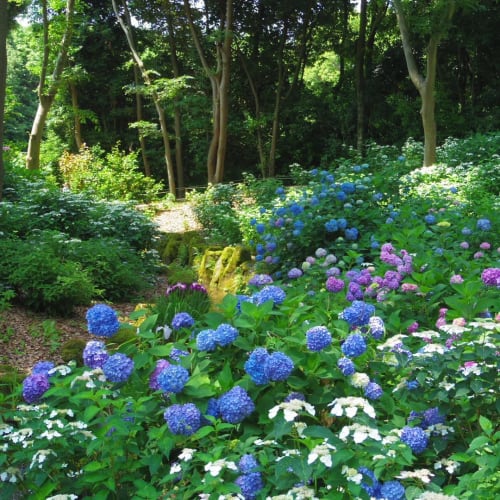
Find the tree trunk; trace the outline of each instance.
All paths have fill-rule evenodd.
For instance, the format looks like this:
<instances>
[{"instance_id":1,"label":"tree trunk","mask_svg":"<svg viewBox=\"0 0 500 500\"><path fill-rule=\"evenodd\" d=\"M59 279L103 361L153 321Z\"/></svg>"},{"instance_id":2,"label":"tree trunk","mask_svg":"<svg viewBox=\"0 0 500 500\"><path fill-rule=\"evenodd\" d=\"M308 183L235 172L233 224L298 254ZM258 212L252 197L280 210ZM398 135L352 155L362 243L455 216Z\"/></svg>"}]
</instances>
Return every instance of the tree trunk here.
<instances>
[{"instance_id":1,"label":"tree trunk","mask_svg":"<svg viewBox=\"0 0 500 500\"><path fill-rule=\"evenodd\" d=\"M435 98L434 93L436 77L437 59L437 50L440 41L447 28L447 24L451 19L453 15L455 7L455 1L449 1L447 10L443 12L439 23L440 28L435 30L431 35L426 50L426 77L424 78L420 73L413 52L413 48L411 44L409 31L401 2L401 0L394 0L393 2L396 12L406 62L410 79L418 91L421 99L421 116L424 134L424 151L423 166L430 166L436 163L437 130L435 118Z\"/></svg>"},{"instance_id":2,"label":"tree trunk","mask_svg":"<svg viewBox=\"0 0 500 500\"><path fill-rule=\"evenodd\" d=\"M221 21L220 31L224 32L223 42L217 42L216 49L216 70L212 69L208 63L193 21L189 0L184 0L184 6L193 40L205 73L210 81L212 93L212 135L207 156L207 171L208 183L217 184L223 182L226 156L228 133L229 96L230 69L232 42L233 7L232 0L226 0L224 17Z\"/></svg>"},{"instance_id":3,"label":"tree trunk","mask_svg":"<svg viewBox=\"0 0 500 500\"><path fill-rule=\"evenodd\" d=\"M146 143L145 138L139 127L138 130L138 136L141 150L141 154L145 175L145 176L151 177L151 170L147 153L146 148ZM136 116L138 122L143 122L143 117L142 93L136 92ZM139 80L138 69L137 64L134 63L134 81L137 88L139 84Z\"/></svg>"},{"instance_id":4,"label":"tree trunk","mask_svg":"<svg viewBox=\"0 0 500 500\"><path fill-rule=\"evenodd\" d=\"M164 149L164 156L166 167L168 184L170 193L176 196L176 187L174 171L166 117L157 92L153 89L151 94L159 120ZM136 49L135 42L132 34L131 25L131 17L125 0L121 4L124 10L123 17L120 13L117 6L116 0L112 0L113 9L121 27L124 32L135 63L140 71L146 86L151 86L152 82L143 62Z\"/></svg>"},{"instance_id":5,"label":"tree trunk","mask_svg":"<svg viewBox=\"0 0 500 500\"><path fill-rule=\"evenodd\" d=\"M74 133L75 143L79 152L82 147L83 143L81 132L81 123L79 111L78 96L78 92L75 83L71 82L70 81L69 85L72 103L73 112L74 116Z\"/></svg>"},{"instance_id":6,"label":"tree trunk","mask_svg":"<svg viewBox=\"0 0 500 500\"><path fill-rule=\"evenodd\" d=\"M49 112L62 81L62 75L67 63L67 56L71 41L73 29L73 19L75 0L67 0L65 11L65 24L64 31L52 73L50 85L47 86L46 80L49 61L49 47L48 32L49 24L47 10L47 1L43 0L42 4L43 16L44 42L44 54L38 90L38 94L39 102L37 111L29 138L28 148L26 160L26 165L28 169L38 169L40 166L40 147L45 123Z\"/></svg>"},{"instance_id":7,"label":"tree trunk","mask_svg":"<svg viewBox=\"0 0 500 500\"><path fill-rule=\"evenodd\" d=\"M7 0L0 0L0 201L2 201L5 172L3 153L4 140L4 119L5 111L6 89L7 63L7 49L6 45L7 41L7 30L8 26L7 11Z\"/></svg>"},{"instance_id":8,"label":"tree trunk","mask_svg":"<svg viewBox=\"0 0 500 500\"><path fill-rule=\"evenodd\" d=\"M360 0L360 18L359 35L356 44L355 73L356 78L357 118L357 149L359 154L363 155L364 150L365 130L365 76L365 59L366 37L367 15L367 0Z\"/></svg>"}]
</instances>

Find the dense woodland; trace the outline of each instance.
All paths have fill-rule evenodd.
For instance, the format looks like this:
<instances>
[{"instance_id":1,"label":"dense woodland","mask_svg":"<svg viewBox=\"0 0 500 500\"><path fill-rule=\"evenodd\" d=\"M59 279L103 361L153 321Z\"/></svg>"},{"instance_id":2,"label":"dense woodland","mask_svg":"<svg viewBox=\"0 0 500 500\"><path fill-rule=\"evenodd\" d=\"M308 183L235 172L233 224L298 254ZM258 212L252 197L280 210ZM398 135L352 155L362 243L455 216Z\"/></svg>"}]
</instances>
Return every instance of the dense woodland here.
<instances>
[{"instance_id":1,"label":"dense woodland","mask_svg":"<svg viewBox=\"0 0 500 500\"><path fill-rule=\"evenodd\" d=\"M76 154L87 147L135 153L142 172L162 182L171 193L182 194L185 187L241 179L245 171L261 177L286 176L292 163L308 166L329 166L333 160L355 150L361 155L367 143L402 145L409 137L426 142L424 165L436 161L431 150L448 136L461 137L499 129L500 42L498 0L402 0L321 1L303 0L217 0L193 1L91 0L0 0L0 107L3 117L0 133L1 153L20 151L28 169L48 168L57 174L62 154ZM2 180L9 166L2 160L0 173ZM432 129L435 109L436 136Z\"/></svg>"}]
</instances>

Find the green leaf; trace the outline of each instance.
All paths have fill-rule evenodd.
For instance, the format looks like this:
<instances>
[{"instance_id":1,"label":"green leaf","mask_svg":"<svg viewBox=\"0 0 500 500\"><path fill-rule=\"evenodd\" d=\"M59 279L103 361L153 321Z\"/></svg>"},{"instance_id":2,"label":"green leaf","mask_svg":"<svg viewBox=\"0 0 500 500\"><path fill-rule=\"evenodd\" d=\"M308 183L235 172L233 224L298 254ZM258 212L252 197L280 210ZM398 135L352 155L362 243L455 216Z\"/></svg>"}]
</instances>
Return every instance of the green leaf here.
<instances>
[{"instance_id":1,"label":"green leaf","mask_svg":"<svg viewBox=\"0 0 500 500\"><path fill-rule=\"evenodd\" d=\"M93 405L86 407L86 408L84 412L84 419L87 423L88 422L96 415L101 412L100 408L94 405Z\"/></svg>"},{"instance_id":2,"label":"green leaf","mask_svg":"<svg viewBox=\"0 0 500 500\"><path fill-rule=\"evenodd\" d=\"M474 451L478 449L483 447L489 443L489 440L487 436L482 435L477 437L472 440L469 446L469 451Z\"/></svg>"},{"instance_id":3,"label":"green leaf","mask_svg":"<svg viewBox=\"0 0 500 500\"><path fill-rule=\"evenodd\" d=\"M485 417L481 415L480 417L479 415L479 423L481 427L481 428L488 436L491 435L493 428L492 422L488 419Z\"/></svg>"},{"instance_id":4,"label":"green leaf","mask_svg":"<svg viewBox=\"0 0 500 500\"><path fill-rule=\"evenodd\" d=\"M328 428L321 426L313 425L315 426L308 426L308 427L304 429L303 434L310 437L323 438L327 439L331 439L335 437L334 435Z\"/></svg>"},{"instance_id":5,"label":"green leaf","mask_svg":"<svg viewBox=\"0 0 500 500\"><path fill-rule=\"evenodd\" d=\"M170 353L172 349L172 344L166 344L168 345L156 346L152 347L147 351L149 355L162 357L164 356L168 356Z\"/></svg>"},{"instance_id":6,"label":"green leaf","mask_svg":"<svg viewBox=\"0 0 500 500\"><path fill-rule=\"evenodd\" d=\"M97 461L93 461L83 467L83 469L87 472L92 472L96 471L101 470L104 468L102 463Z\"/></svg>"}]
</instances>

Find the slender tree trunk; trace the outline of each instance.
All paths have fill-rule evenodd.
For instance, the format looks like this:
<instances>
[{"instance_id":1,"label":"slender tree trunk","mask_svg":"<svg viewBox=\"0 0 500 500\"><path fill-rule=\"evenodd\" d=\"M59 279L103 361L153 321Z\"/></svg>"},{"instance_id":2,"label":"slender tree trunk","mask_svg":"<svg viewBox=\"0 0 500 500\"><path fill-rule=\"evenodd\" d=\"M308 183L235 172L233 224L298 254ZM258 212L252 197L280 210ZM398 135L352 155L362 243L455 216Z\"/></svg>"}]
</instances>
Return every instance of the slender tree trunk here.
<instances>
[{"instance_id":1,"label":"slender tree trunk","mask_svg":"<svg viewBox=\"0 0 500 500\"><path fill-rule=\"evenodd\" d=\"M62 81L62 75L67 63L67 56L71 41L73 29L73 19L75 0L67 0L65 12L66 12L65 27L58 54L55 63L51 78L51 82L48 86L46 80L49 60L49 43L48 34L49 24L47 12L47 1L43 0L42 4L44 33L44 54L38 90L39 104L33 124L29 139L26 161L26 165L28 169L38 169L40 166L40 149L43 131L48 114L53 103Z\"/></svg>"},{"instance_id":2,"label":"slender tree trunk","mask_svg":"<svg viewBox=\"0 0 500 500\"><path fill-rule=\"evenodd\" d=\"M421 99L421 116L424 134L424 153L423 166L430 166L436 163L437 130L435 118L435 98L434 93L436 77L437 59L437 51L439 43L447 27L446 25L451 19L453 15L455 7L455 1L449 1L448 8L443 14L441 20L441 28L431 34L426 50L426 77L424 78L420 73L413 53L413 49L411 44L409 31L401 2L401 0L394 0L393 3L395 8L402 41L403 49L410 79L418 91Z\"/></svg>"},{"instance_id":3,"label":"slender tree trunk","mask_svg":"<svg viewBox=\"0 0 500 500\"><path fill-rule=\"evenodd\" d=\"M159 121L164 148L164 153L169 189L170 193L176 196L176 186L168 129L165 113L157 93L154 89L151 93ZM135 63L139 69L143 78L145 85L152 86L152 82L143 62L136 48L131 28L131 19L126 0L123 0L121 4L124 10L123 16L121 15L117 6L116 0L112 0L113 8L118 21L121 27L124 32Z\"/></svg>"},{"instance_id":4,"label":"slender tree trunk","mask_svg":"<svg viewBox=\"0 0 500 500\"><path fill-rule=\"evenodd\" d=\"M5 170L3 154L4 138L4 120L5 112L6 90L7 62L7 31L8 27L7 8L7 0L0 0L0 201L2 200L5 174Z\"/></svg>"},{"instance_id":5,"label":"slender tree trunk","mask_svg":"<svg viewBox=\"0 0 500 500\"><path fill-rule=\"evenodd\" d=\"M217 42L216 51L216 70L212 69L208 63L193 21L189 0L184 0L184 6L193 40L205 73L210 81L212 93L212 135L207 156L207 169L208 183L218 184L224 180L224 173L228 134L229 93L230 69L232 42L233 9L232 0L225 0L225 16L221 21L221 29L224 33L223 42Z\"/></svg>"},{"instance_id":6,"label":"slender tree trunk","mask_svg":"<svg viewBox=\"0 0 500 500\"><path fill-rule=\"evenodd\" d=\"M148 177L151 177L151 170L147 153L145 138L139 127L138 129L138 135L141 151L141 155L143 163L145 175ZM136 115L138 123L143 121L143 112L142 95L140 92L136 92ZM139 84L139 73L138 69L137 64L134 63L134 81L137 88Z\"/></svg>"},{"instance_id":7,"label":"slender tree trunk","mask_svg":"<svg viewBox=\"0 0 500 500\"><path fill-rule=\"evenodd\" d=\"M366 100L365 95L365 60L366 38L367 14L367 0L360 0L360 15L359 35L356 44L355 73L356 77L357 117L357 149L359 154L363 155L364 150L365 132L365 104Z\"/></svg>"},{"instance_id":8,"label":"slender tree trunk","mask_svg":"<svg viewBox=\"0 0 500 500\"><path fill-rule=\"evenodd\" d=\"M177 188L179 197L183 198L185 194L184 177L183 149L182 136L182 119L179 107L179 99L177 96L174 101L174 122L175 144L176 171L177 177ZM170 52L170 56L174 78L179 78L180 76L179 62L178 61L176 40L174 34L174 25L172 19L170 0L165 0L165 5L167 14L168 37Z\"/></svg>"},{"instance_id":9,"label":"slender tree trunk","mask_svg":"<svg viewBox=\"0 0 500 500\"><path fill-rule=\"evenodd\" d=\"M69 85L72 103L73 112L74 116L74 131L75 143L78 151L82 148L83 144L81 132L81 123L79 111L78 96L78 91L75 83L71 82L70 81Z\"/></svg>"}]
</instances>

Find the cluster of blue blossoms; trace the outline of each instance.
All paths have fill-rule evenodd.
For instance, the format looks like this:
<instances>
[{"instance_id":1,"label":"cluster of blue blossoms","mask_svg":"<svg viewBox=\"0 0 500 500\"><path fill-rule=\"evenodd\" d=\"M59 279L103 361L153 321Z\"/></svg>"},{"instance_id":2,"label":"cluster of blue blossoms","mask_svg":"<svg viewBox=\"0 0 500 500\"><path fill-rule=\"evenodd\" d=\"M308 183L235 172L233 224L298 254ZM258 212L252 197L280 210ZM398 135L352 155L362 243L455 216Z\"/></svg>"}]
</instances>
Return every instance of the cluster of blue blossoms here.
<instances>
[{"instance_id":1,"label":"cluster of blue blossoms","mask_svg":"<svg viewBox=\"0 0 500 500\"><path fill-rule=\"evenodd\" d=\"M225 347L234 342L238 336L239 332L235 327L229 324L223 323L218 326L216 330L210 329L202 330L197 334L196 341L198 350L210 352L215 350L217 346Z\"/></svg>"},{"instance_id":2,"label":"cluster of blue blossoms","mask_svg":"<svg viewBox=\"0 0 500 500\"><path fill-rule=\"evenodd\" d=\"M30 375L23 380L22 394L25 401L30 404L38 402L46 391L50 388L50 379L54 365L52 362L45 361L41 361L34 366Z\"/></svg>"},{"instance_id":3,"label":"cluster of blue blossoms","mask_svg":"<svg viewBox=\"0 0 500 500\"><path fill-rule=\"evenodd\" d=\"M306 333L306 342L307 348L311 351L320 351L324 349L329 346L332 342L332 337L330 331L326 327L322 326L317 326L309 329Z\"/></svg>"},{"instance_id":4,"label":"cluster of blue blossoms","mask_svg":"<svg viewBox=\"0 0 500 500\"><path fill-rule=\"evenodd\" d=\"M259 464L253 455L247 454L242 456L238 464L238 469L241 474L238 477L235 482L240 488L244 498L250 500L255 499L257 495L264 485L261 474L259 471Z\"/></svg>"},{"instance_id":5,"label":"cluster of blue blossoms","mask_svg":"<svg viewBox=\"0 0 500 500\"><path fill-rule=\"evenodd\" d=\"M119 330L120 326L117 314L113 308L105 304L96 304L87 311L86 316L88 329L89 333L98 336L107 337L111 337Z\"/></svg>"},{"instance_id":6,"label":"cluster of blue blossoms","mask_svg":"<svg viewBox=\"0 0 500 500\"><path fill-rule=\"evenodd\" d=\"M399 481L388 481L383 483L379 481L371 470L365 467L361 467L357 470L364 476L370 479L371 485L364 481L361 484L362 488L367 492L370 497L376 500L403 500L405 497L405 489Z\"/></svg>"},{"instance_id":7,"label":"cluster of blue blossoms","mask_svg":"<svg viewBox=\"0 0 500 500\"><path fill-rule=\"evenodd\" d=\"M265 348L260 347L253 350L245 364L244 368L246 372L251 378L254 383L258 385L263 385L273 381L284 381L289 377L294 368L294 363L288 356L281 352L275 352L270 355Z\"/></svg>"}]
</instances>

